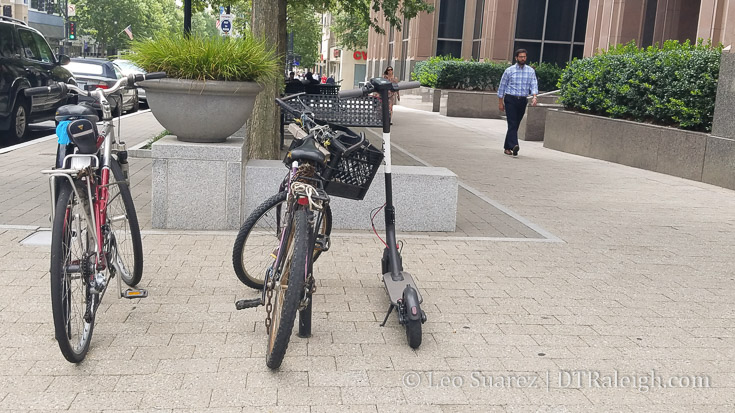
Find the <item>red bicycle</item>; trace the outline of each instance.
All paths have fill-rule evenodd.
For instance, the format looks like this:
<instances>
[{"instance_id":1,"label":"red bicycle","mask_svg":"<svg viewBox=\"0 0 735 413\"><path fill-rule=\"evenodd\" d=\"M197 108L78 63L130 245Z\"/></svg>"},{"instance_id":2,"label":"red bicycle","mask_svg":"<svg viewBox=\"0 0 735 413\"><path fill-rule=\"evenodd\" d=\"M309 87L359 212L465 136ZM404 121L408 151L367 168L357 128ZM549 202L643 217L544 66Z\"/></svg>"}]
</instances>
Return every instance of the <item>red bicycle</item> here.
<instances>
[{"instance_id":1,"label":"red bicycle","mask_svg":"<svg viewBox=\"0 0 735 413\"><path fill-rule=\"evenodd\" d=\"M25 89L26 96L73 92L95 98L96 104L65 105L58 109L56 116L59 141L55 168L41 172L49 175L52 209L52 234L50 276L52 309L56 338L62 353L69 362L80 363L88 352L94 327L95 315L111 279L117 275L119 296L127 298L145 298L147 294L146 290L134 288L141 279L143 266L142 243L138 221L127 179L127 154L124 142L116 138L110 105L105 97L117 92L121 87L139 81L165 77L165 73L153 73L145 75L132 75L120 79L112 88L87 91L70 84L56 83L50 86ZM97 132L97 109L103 112L102 133ZM131 287L122 291L121 281Z\"/></svg>"}]
</instances>

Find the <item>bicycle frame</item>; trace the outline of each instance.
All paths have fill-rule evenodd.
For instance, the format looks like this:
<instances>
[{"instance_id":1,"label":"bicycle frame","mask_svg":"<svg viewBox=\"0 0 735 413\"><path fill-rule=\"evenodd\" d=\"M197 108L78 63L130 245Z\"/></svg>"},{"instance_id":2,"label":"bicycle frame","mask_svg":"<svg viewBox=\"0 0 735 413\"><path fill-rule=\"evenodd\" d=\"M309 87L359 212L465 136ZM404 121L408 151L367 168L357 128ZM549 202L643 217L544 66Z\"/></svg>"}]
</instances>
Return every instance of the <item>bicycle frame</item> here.
<instances>
[{"instance_id":1,"label":"bicycle frame","mask_svg":"<svg viewBox=\"0 0 735 413\"><path fill-rule=\"evenodd\" d=\"M40 172L49 175L49 181L51 201L51 221L55 220L55 202L57 198L56 189L56 179L62 178L68 180L77 198L82 199L75 184L75 180L80 180L82 176L86 177L87 196L88 201L84 213L89 227L88 229L93 236L95 244L96 266L97 270L105 270L109 264L104 255L104 241L103 226L107 219L107 210L109 193L108 186L120 184L119 182L110 183L111 168L110 168L113 151L113 140L116 145L116 152L121 145L115 134L112 114L110 105L102 89L96 89L90 93L100 102L103 114L103 129L101 135L104 136L101 166L97 154L73 154L65 156L63 166L69 165L69 168L63 169L44 170ZM100 171L100 179L98 184L94 182L95 171ZM80 90L81 89L71 86L72 90ZM75 169L75 159L77 166L83 166Z\"/></svg>"}]
</instances>

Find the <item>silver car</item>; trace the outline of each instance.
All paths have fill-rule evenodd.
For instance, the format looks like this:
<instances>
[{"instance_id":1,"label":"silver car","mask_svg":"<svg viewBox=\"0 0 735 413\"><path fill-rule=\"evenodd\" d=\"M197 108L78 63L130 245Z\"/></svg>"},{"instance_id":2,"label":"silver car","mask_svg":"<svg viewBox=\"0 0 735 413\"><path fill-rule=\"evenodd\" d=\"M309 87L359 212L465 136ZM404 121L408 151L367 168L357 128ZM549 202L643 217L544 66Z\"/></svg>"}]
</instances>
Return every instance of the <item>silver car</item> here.
<instances>
[{"instance_id":1,"label":"silver car","mask_svg":"<svg viewBox=\"0 0 735 413\"><path fill-rule=\"evenodd\" d=\"M147 72L130 61L123 59L117 59L112 62L118 65L124 75L126 76L130 74L146 74ZM138 87L138 97L140 101L147 102L146 96L145 89Z\"/></svg>"},{"instance_id":2,"label":"silver car","mask_svg":"<svg viewBox=\"0 0 735 413\"><path fill-rule=\"evenodd\" d=\"M110 61L99 59L72 58L70 63L66 67L73 75L79 86L79 87L91 89L98 88L111 88L120 78L124 77L120 68ZM121 88L119 93L113 95L108 98L111 104L113 115L117 116L125 112L136 112L139 108L138 92L135 87L127 86ZM93 97L79 96L79 102L88 101L93 107L99 111L99 105Z\"/></svg>"}]
</instances>

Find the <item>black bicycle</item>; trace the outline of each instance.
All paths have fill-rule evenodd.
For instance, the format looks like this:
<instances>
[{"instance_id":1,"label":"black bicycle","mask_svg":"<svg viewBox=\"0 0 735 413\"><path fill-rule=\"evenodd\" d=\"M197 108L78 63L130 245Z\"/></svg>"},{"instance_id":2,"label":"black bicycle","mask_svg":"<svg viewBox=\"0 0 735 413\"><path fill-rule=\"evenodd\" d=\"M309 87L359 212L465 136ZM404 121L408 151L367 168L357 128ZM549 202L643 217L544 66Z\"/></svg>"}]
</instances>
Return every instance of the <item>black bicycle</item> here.
<instances>
[{"instance_id":1,"label":"black bicycle","mask_svg":"<svg viewBox=\"0 0 735 413\"><path fill-rule=\"evenodd\" d=\"M276 100L284 110L295 115L301 127L296 129L294 139L284 160L288 172L280 185L278 193L256 208L241 227L233 249L233 267L239 279L249 287L262 290L261 298L237 301L236 308L241 309L266 305L266 329L268 334L266 364L273 369L280 367L289 342L297 311L304 311L310 315L311 297L316 287L313 272L313 264L320 254L329 249L331 225L330 195L359 200L363 199L383 158L382 153L368 142L363 134L358 135L346 128L314 119L311 109L299 99L302 93Z\"/></svg>"}]
</instances>

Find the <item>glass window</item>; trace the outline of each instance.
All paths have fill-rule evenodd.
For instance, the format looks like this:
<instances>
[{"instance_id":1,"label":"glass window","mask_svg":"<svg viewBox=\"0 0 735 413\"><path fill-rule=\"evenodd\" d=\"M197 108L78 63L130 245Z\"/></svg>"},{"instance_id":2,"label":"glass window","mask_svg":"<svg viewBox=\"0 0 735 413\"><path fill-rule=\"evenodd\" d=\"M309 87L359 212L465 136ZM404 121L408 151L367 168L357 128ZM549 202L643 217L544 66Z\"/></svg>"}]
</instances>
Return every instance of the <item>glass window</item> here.
<instances>
[{"instance_id":1,"label":"glass window","mask_svg":"<svg viewBox=\"0 0 735 413\"><path fill-rule=\"evenodd\" d=\"M480 52L481 40L476 40L478 41L473 41L472 50L472 59L477 60L479 60Z\"/></svg>"},{"instance_id":2,"label":"glass window","mask_svg":"<svg viewBox=\"0 0 735 413\"><path fill-rule=\"evenodd\" d=\"M409 36L410 24L410 20L404 18L402 26L402 40L407 40Z\"/></svg>"},{"instance_id":3,"label":"glass window","mask_svg":"<svg viewBox=\"0 0 735 413\"><path fill-rule=\"evenodd\" d=\"M514 47L514 51L518 49L527 49L527 63L535 62L539 62L541 55L541 42L522 42L516 41ZM514 62L514 57L512 57L512 58Z\"/></svg>"},{"instance_id":4,"label":"glass window","mask_svg":"<svg viewBox=\"0 0 735 413\"><path fill-rule=\"evenodd\" d=\"M516 38L540 40L542 39L544 19L546 6L546 0L519 0L516 27Z\"/></svg>"},{"instance_id":5,"label":"glass window","mask_svg":"<svg viewBox=\"0 0 735 413\"><path fill-rule=\"evenodd\" d=\"M657 0L647 0L645 14L642 39L641 46L647 47L653 45L653 39L655 24L655 20L657 9Z\"/></svg>"},{"instance_id":6,"label":"glass window","mask_svg":"<svg viewBox=\"0 0 735 413\"><path fill-rule=\"evenodd\" d=\"M13 32L12 25L0 25L0 56L5 57L10 57L14 55L15 49L13 39Z\"/></svg>"},{"instance_id":7,"label":"glass window","mask_svg":"<svg viewBox=\"0 0 735 413\"><path fill-rule=\"evenodd\" d=\"M573 49L572 56L574 58L579 58L581 59L583 57L584 47L583 45L574 45L572 51Z\"/></svg>"},{"instance_id":8,"label":"glass window","mask_svg":"<svg viewBox=\"0 0 735 413\"><path fill-rule=\"evenodd\" d=\"M37 33L31 32L33 38L37 45L37 48L40 54L39 57L42 62L47 63L51 63L55 62L54 54L43 37Z\"/></svg>"},{"instance_id":9,"label":"glass window","mask_svg":"<svg viewBox=\"0 0 735 413\"><path fill-rule=\"evenodd\" d=\"M562 67L566 66L570 59L570 44L561 44L545 43L544 46L542 61L549 63L554 63Z\"/></svg>"},{"instance_id":10,"label":"glass window","mask_svg":"<svg viewBox=\"0 0 735 413\"><path fill-rule=\"evenodd\" d=\"M461 58L461 49L462 43L461 41L439 40L437 43L437 49L436 56L449 56L457 58Z\"/></svg>"},{"instance_id":11,"label":"glass window","mask_svg":"<svg viewBox=\"0 0 735 413\"><path fill-rule=\"evenodd\" d=\"M115 64L112 65L115 73L115 77L118 79L122 78L124 76L120 68Z\"/></svg>"},{"instance_id":12,"label":"glass window","mask_svg":"<svg viewBox=\"0 0 735 413\"><path fill-rule=\"evenodd\" d=\"M476 9L474 26L473 39L480 39L482 35L482 29L484 9L484 0L477 0L476 5Z\"/></svg>"},{"instance_id":13,"label":"glass window","mask_svg":"<svg viewBox=\"0 0 735 413\"><path fill-rule=\"evenodd\" d=\"M64 67L74 74L103 75L103 66L101 65L79 62L73 61Z\"/></svg>"},{"instance_id":14,"label":"glass window","mask_svg":"<svg viewBox=\"0 0 735 413\"><path fill-rule=\"evenodd\" d=\"M575 21L575 8L576 0L558 0L549 3L546 20L546 31L544 40L561 41L571 41L573 25Z\"/></svg>"},{"instance_id":15,"label":"glass window","mask_svg":"<svg viewBox=\"0 0 735 413\"><path fill-rule=\"evenodd\" d=\"M40 52L33 36L33 33L27 30L19 30L19 34L24 54L27 59L37 60L40 61Z\"/></svg>"},{"instance_id":16,"label":"glass window","mask_svg":"<svg viewBox=\"0 0 735 413\"><path fill-rule=\"evenodd\" d=\"M528 49L528 62L547 62L565 66L572 56L576 56L579 51L578 46L583 50L586 33L586 25L589 12L589 0L519 0L516 27L516 32L514 49L523 48Z\"/></svg>"},{"instance_id":17,"label":"glass window","mask_svg":"<svg viewBox=\"0 0 735 413\"><path fill-rule=\"evenodd\" d=\"M438 38L453 39L462 39L465 5L465 1L449 0L441 0L440 6L438 32Z\"/></svg>"},{"instance_id":18,"label":"glass window","mask_svg":"<svg viewBox=\"0 0 735 413\"><path fill-rule=\"evenodd\" d=\"M577 13L575 26L575 30L574 41L583 43L585 41L586 33L586 28L587 20L589 12L589 0L579 0L577 8Z\"/></svg>"}]
</instances>

